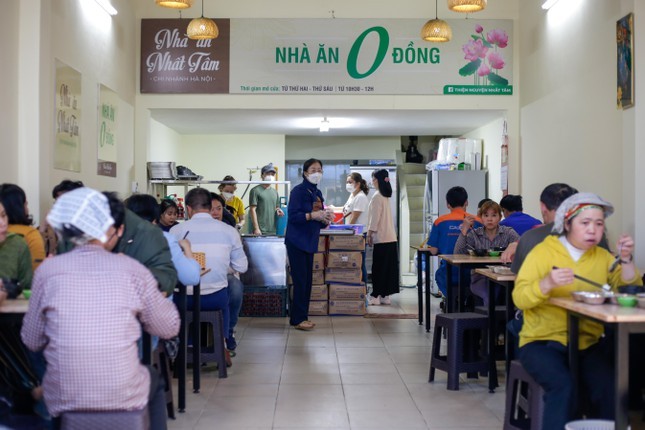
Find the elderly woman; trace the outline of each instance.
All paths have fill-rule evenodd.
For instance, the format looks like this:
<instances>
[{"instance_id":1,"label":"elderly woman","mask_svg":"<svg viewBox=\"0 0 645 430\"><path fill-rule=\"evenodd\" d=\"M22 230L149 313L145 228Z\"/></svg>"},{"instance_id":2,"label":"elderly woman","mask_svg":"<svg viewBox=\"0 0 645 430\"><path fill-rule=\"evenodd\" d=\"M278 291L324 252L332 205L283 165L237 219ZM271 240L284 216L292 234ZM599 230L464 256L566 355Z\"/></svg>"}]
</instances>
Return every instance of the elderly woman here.
<instances>
[{"instance_id":1,"label":"elderly woman","mask_svg":"<svg viewBox=\"0 0 645 430\"><path fill-rule=\"evenodd\" d=\"M502 214L502 210L499 204L489 199L481 202L478 212L478 216L484 226L472 229L472 225L476 220L468 217L464 221L461 227L461 233L455 245L454 254L467 254L469 249L478 249L505 248L511 243L519 240L519 236L513 228L500 225ZM488 290L486 286L485 278L481 275L473 273L471 276L471 291L483 300L485 306L488 306ZM495 293L497 296L497 288Z\"/></svg>"},{"instance_id":2,"label":"elderly woman","mask_svg":"<svg viewBox=\"0 0 645 430\"><path fill-rule=\"evenodd\" d=\"M617 240L618 258L598 246L605 230L605 218L614 212L612 205L596 195L589 193L577 193L566 199L556 212L552 236L549 236L529 253L518 274L513 295L514 304L524 311L524 324L520 333L520 344L519 357L524 367L545 390L545 404L542 429L562 429L574 416L576 398L572 398L574 381L568 365L567 350L567 315L565 310L549 303L550 297L570 297L571 292L584 290L595 291L599 289L575 279L574 274L590 279L601 284L608 283L615 289L620 285L643 284L633 261L634 240L629 236L623 235ZM603 325L584 319L580 324L580 376L592 405L592 409L600 418L613 419L614 396L613 381L613 370L610 358L611 347L603 337ZM616 258L620 259L621 264L610 271Z\"/></svg>"}]
</instances>

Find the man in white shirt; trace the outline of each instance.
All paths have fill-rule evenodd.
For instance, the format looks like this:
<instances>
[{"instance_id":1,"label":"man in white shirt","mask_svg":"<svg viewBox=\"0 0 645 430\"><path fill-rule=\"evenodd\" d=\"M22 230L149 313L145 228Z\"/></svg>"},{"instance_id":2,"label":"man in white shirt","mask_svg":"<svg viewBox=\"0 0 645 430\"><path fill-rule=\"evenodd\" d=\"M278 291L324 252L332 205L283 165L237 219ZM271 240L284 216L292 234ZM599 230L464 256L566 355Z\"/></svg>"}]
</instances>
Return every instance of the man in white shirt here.
<instances>
[{"instance_id":1,"label":"man in white shirt","mask_svg":"<svg viewBox=\"0 0 645 430\"><path fill-rule=\"evenodd\" d=\"M186 205L187 213L190 219L173 227L169 232L178 239L183 239L188 235L191 242L193 252L205 252L206 268L212 269L201 278L201 310L222 310L223 316L224 334L228 336L230 320L228 283L227 276L229 267L240 273L246 272L248 264L239 233L235 229L212 217L210 213L212 204L210 192L202 188L195 188L186 193ZM193 308L192 288L188 287L187 306L189 310Z\"/></svg>"}]
</instances>

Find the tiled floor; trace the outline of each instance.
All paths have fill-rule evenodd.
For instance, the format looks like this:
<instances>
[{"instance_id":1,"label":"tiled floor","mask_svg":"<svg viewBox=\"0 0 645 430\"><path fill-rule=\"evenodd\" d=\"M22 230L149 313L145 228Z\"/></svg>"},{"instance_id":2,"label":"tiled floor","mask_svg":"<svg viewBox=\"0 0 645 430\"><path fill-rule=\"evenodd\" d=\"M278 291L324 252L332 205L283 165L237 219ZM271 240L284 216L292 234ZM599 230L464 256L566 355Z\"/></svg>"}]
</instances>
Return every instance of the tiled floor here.
<instances>
[{"instance_id":1,"label":"tiled floor","mask_svg":"<svg viewBox=\"0 0 645 430\"><path fill-rule=\"evenodd\" d=\"M505 398L503 373L500 366L500 386L493 395L488 393L486 378L462 380L459 391L447 391L445 372L437 371L435 383L427 383L431 337L415 319L371 319L359 317L311 317L318 324L313 332L302 332L290 328L286 318L242 318L237 328L238 349L227 379L217 379L217 371L203 372L201 393L187 393L187 410L169 422L169 429L221 430L234 429L260 430L279 429L464 429L497 430L502 428ZM413 312L416 306L416 289L404 289L393 300L393 312Z\"/></svg>"}]
</instances>

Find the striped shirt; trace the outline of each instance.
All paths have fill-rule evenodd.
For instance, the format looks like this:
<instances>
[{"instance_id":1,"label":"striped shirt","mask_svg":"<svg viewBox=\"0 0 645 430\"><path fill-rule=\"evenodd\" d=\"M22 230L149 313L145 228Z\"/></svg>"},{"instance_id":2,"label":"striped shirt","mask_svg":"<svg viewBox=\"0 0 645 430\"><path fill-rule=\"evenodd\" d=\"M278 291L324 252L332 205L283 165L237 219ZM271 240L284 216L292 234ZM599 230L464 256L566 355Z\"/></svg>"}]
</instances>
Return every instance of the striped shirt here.
<instances>
[{"instance_id":1,"label":"striped shirt","mask_svg":"<svg viewBox=\"0 0 645 430\"><path fill-rule=\"evenodd\" d=\"M49 412L54 416L72 410L132 410L145 408L148 400L150 379L148 370L139 363L137 341L141 335L141 324L148 333L165 338L173 337L178 333L180 321L178 313L173 303L165 299L158 289L156 280L146 268L135 260L124 255L111 253L96 245L84 245L64 254L45 260L36 272L32 285L32 295L21 333L23 342L32 351L43 350L48 364L43 382L44 396Z\"/></svg>"},{"instance_id":2,"label":"striped shirt","mask_svg":"<svg viewBox=\"0 0 645 430\"><path fill-rule=\"evenodd\" d=\"M497 234L492 241L489 239L485 232L485 227L480 227L469 231L467 237L460 233L454 248L454 254L467 254L469 249L486 249L486 250L497 247L506 247L511 243L519 240L519 236L513 228L499 225Z\"/></svg>"}]
</instances>

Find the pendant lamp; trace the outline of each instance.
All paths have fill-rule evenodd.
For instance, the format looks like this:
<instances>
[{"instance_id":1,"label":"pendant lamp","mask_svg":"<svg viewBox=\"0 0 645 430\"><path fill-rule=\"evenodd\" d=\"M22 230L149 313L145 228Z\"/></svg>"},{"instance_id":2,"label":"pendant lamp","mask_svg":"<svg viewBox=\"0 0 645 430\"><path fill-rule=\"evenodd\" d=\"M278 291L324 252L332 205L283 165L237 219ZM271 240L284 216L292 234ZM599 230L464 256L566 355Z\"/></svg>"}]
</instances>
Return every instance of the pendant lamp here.
<instances>
[{"instance_id":1,"label":"pendant lamp","mask_svg":"<svg viewBox=\"0 0 645 430\"><path fill-rule=\"evenodd\" d=\"M435 19L427 21L421 30L421 39L430 42L441 43L450 41L452 37L452 30L446 21L437 18L437 0L435 0Z\"/></svg>"},{"instance_id":2,"label":"pendant lamp","mask_svg":"<svg viewBox=\"0 0 645 430\"><path fill-rule=\"evenodd\" d=\"M190 8L193 4L193 0L155 0L156 5L163 7L175 9L183 9Z\"/></svg>"},{"instance_id":3,"label":"pendant lamp","mask_svg":"<svg viewBox=\"0 0 645 430\"><path fill-rule=\"evenodd\" d=\"M202 1L202 13L200 18L192 19L188 25L187 30L187 34L188 38L195 40L214 39L218 37L219 33L218 28L216 24L212 19L204 17L203 6L203 0Z\"/></svg>"},{"instance_id":4,"label":"pendant lamp","mask_svg":"<svg viewBox=\"0 0 645 430\"><path fill-rule=\"evenodd\" d=\"M455 12L469 13L481 11L485 8L487 4L487 0L448 0L448 8Z\"/></svg>"}]
</instances>

